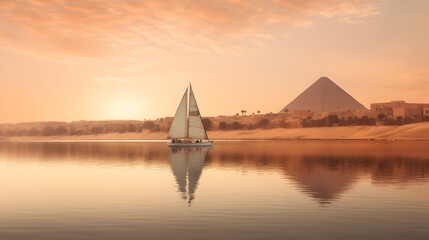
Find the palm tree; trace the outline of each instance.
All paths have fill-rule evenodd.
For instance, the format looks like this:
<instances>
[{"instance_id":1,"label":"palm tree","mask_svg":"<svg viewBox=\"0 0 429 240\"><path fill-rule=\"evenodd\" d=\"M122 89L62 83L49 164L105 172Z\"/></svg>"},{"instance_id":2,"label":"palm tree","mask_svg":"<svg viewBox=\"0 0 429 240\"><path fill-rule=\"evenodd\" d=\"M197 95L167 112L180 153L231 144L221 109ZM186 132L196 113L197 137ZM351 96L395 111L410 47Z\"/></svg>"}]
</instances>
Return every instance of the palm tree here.
<instances>
[{"instance_id":1,"label":"palm tree","mask_svg":"<svg viewBox=\"0 0 429 240\"><path fill-rule=\"evenodd\" d=\"M242 115L244 115L248 112L246 110L241 110Z\"/></svg>"}]
</instances>

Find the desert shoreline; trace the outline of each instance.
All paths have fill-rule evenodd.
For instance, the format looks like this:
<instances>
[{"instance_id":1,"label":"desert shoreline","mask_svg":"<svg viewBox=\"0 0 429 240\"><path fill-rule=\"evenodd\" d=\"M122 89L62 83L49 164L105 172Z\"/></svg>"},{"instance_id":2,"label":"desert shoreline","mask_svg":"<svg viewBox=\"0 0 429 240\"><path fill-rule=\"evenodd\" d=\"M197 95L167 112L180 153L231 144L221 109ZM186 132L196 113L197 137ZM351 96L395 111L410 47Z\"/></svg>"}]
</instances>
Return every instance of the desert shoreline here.
<instances>
[{"instance_id":1,"label":"desert shoreline","mask_svg":"<svg viewBox=\"0 0 429 240\"><path fill-rule=\"evenodd\" d=\"M429 141L429 122L397 126L364 126L330 127L306 128L286 128L266 129L244 130L214 131L207 131L208 135L211 140L300 140L418 140ZM12 141L16 142L23 141L84 141L107 140L116 140L120 141L135 140L164 140L168 137L166 132L153 132L145 131L141 133L128 132L126 133L112 133L92 135L75 135L53 136L36 136L4 137L0 138L0 141Z\"/></svg>"}]
</instances>

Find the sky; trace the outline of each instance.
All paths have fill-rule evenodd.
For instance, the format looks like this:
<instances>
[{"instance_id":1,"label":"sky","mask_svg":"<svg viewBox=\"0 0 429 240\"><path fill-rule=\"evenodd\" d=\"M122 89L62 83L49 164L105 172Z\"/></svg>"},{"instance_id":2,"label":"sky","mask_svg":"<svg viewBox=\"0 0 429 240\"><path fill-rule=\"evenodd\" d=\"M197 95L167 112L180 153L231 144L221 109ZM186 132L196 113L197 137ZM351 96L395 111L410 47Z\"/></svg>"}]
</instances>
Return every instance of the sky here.
<instances>
[{"instance_id":1,"label":"sky","mask_svg":"<svg viewBox=\"0 0 429 240\"><path fill-rule=\"evenodd\" d=\"M403 100L410 102L429 102L429 0L382 0L378 1L362 0L173 0L122 0L0 0L0 123L9 122L133 119L139 120L173 116L187 85L191 81L202 116L233 115L241 111L266 113L279 111L320 77L327 76L368 108L370 103Z\"/></svg>"}]
</instances>

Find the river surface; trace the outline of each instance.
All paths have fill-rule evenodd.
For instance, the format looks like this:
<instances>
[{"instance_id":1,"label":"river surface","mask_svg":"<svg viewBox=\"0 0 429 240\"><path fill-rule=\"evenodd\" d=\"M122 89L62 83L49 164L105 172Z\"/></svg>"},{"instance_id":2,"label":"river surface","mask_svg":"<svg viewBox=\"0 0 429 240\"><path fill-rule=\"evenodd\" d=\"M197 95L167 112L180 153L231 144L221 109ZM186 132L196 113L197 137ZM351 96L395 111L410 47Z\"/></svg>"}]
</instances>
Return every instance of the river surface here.
<instances>
[{"instance_id":1,"label":"river surface","mask_svg":"<svg viewBox=\"0 0 429 240\"><path fill-rule=\"evenodd\" d=\"M183 148L169 149L164 142L60 142L0 143L0 240L27 239L104 239L345 239L429 239L429 142L420 141L231 141L227 142L215 142L213 148Z\"/></svg>"}]
</instances>

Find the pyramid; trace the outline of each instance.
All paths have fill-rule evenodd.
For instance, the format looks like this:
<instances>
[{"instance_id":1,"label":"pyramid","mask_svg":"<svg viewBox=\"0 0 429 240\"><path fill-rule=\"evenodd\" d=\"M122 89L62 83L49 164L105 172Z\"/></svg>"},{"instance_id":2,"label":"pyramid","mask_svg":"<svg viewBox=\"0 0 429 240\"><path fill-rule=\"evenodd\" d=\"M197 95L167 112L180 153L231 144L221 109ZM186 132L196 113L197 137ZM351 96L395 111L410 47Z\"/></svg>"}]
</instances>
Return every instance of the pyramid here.
<instances>
[{"instance_id":1,"label":"pyramid","mask_svg":"<svg viewBox=\"0 0 429 240\"><path fill-rule=\"evenodd\" d=\"M334 112L352 110L367 110L367 108L365 107L346 92L340 87L327 77L322 77L314 83L280 111L280 113L285 112L291 112L295 110L303 110L317 112Z\"/></svg>"}]
</instances>

